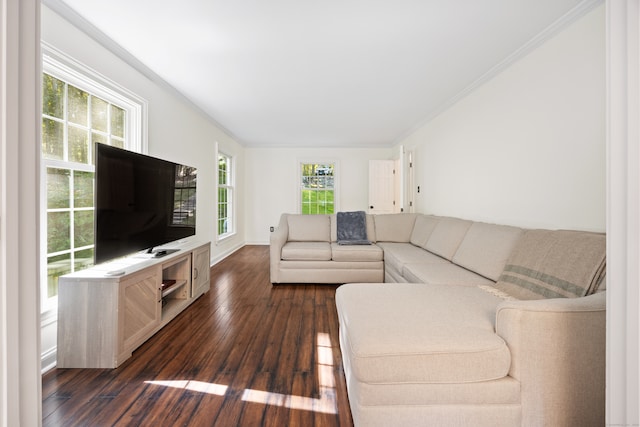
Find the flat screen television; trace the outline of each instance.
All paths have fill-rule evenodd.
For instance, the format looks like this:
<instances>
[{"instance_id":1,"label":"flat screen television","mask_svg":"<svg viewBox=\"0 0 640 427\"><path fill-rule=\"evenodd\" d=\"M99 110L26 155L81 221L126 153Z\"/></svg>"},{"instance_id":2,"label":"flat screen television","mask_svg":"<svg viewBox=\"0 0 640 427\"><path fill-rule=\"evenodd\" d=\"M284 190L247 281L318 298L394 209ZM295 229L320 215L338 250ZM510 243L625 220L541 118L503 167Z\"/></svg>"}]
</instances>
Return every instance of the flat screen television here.
<instances>
[{"instance_id":1,"label":"flat screen television","mask_svg":"<svg viewBox=\"0 0 640 427\"><path fill-rule=\"evenodd\" d=\"M194 235L196 231L196 194L197 172L196 168L106 145L96 143L95 194L95 237L94 260L96 264L145 250L149 253L159 256L166 254L167 250L158 247L162 245Z\"/></svg>"}]
</instances>

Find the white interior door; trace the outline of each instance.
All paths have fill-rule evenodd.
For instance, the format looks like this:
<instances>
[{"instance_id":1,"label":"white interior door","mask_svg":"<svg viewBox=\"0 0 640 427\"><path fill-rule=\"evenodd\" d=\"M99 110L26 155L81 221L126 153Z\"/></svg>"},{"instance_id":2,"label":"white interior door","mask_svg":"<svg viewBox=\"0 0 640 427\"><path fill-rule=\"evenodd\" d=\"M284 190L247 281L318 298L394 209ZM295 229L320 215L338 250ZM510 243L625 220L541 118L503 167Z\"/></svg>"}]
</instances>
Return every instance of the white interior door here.
<instances>
[{"instance_id":1,"label":"white interior door","mask_svg":"<svg viewBox=\"0 0 640 427\"><path fill-rule=\"evenodd\" d=\"M394 166L393 181L394 185L393 206L393 212L398 213L403 212L403 208L404 204L402 191L403 163L403 159L401 158L394 161Z\"/></svg>"},{"instance_id":2,"label":"white interior door","mask_svg":"<svg viewBox=\"0 0 640 427\"><path fill-rule=\"evenodd\" d=\"M406 175L406 187L405 191L406 197L406 211L411 213L415 212L415 194L414 190L415 186L414 161L414 155L412 151L409 151L406 155L407 172Z\"/></svg>"},{"instance_id":3,"label":"white interior door","mask_svg":"<svg viewBox=\"0 0 640 427\"><path fill-rule=\"evenodd\" d=\"M395 212L395 204L396 182L394 175L396 162L393 160L369 160L369 207L368 212L374 214L387 213L391 213Z\"/></svg>"}]
</instances>

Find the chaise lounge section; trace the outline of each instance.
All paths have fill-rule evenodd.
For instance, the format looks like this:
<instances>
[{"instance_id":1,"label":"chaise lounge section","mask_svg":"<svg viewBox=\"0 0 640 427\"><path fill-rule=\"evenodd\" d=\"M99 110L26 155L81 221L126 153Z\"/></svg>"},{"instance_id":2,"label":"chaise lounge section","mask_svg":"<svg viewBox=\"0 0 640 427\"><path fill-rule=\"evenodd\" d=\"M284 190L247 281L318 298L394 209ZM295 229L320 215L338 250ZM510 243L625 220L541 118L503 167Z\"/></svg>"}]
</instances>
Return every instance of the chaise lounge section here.
<instances>
[{"instance_id":1,"label":"chaise lounge section","mask_svg":"<svg viewBox=\"0 0 640 427\"><path fill-rule=\"evenodd\" d=\"M605 298L604 291L587 297L532 300L506 300L473 286L396 283L392 284L348 284L337 289L336 301L340 325L340 343L352 415L356 426L599 426L604 425L605 381Z\"/></svg>"}]
</instances>

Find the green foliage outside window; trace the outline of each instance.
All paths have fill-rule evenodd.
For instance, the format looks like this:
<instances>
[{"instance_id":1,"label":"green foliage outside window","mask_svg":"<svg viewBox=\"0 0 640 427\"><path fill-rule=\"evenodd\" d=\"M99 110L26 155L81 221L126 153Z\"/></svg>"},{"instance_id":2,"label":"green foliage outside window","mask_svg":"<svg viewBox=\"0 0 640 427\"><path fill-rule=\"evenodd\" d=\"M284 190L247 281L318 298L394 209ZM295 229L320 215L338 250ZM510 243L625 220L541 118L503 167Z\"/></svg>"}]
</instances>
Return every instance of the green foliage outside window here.
<instances>
[{"instance_id":1,"label":"green foliage outside window","mask_svg":"<svg viewBox=\"0 0 640 427\"><path fill-rule=\"evenodd\" d=\"M334 185L334 164L312 164L306 163L301 165L301 177L302 181L301 200L301 210L302 214L330 214L334 213L335 206L334 199L335 192Z\"/></svg>"},{"instance_id":2,"label":"green foliage outside window","mask_svg":"<svg viewBox=\"0 0 640 427\"><path fill-rule=\"evenodd\" d=\"M334 192L330 190L320 192L318 191L302 190L302 214L330 214L334 213Z\"/></svg>"},{"instance_id":3,"label":"green foliage outside window","mask_svg":"<svg viewBox=\"0 0 640 427\"><path fill-rule=\"evenodd\" d=\"M46 115L62 119L64 114L64 93L66 83L47 74L43 74L43 103L42 107L44 116Z\"/></svg>"},{"instance_id":4,"label":"green foliage outside window","mask_svg":"<svg viewBox=\"0 0 640 427\"><path fill-rule=\"evenodd\" d=\"M228 195L229 191L225 188L219 188L218 191L218 235L222 235L228 233L228 213L229 215L228 206Z\"/></svg>"},{"instance_id":5,"label":"green foliage outside window","mask_svg":"<svg viewBox=\"0 0 640 427\"><path fill-rule=\"evenodd\" d=\"M88 109L89 95L88 93L70 85L68 88L68 119L70 123L72 123L83 126L88 126Z\"/></svg>"}]
</instances>

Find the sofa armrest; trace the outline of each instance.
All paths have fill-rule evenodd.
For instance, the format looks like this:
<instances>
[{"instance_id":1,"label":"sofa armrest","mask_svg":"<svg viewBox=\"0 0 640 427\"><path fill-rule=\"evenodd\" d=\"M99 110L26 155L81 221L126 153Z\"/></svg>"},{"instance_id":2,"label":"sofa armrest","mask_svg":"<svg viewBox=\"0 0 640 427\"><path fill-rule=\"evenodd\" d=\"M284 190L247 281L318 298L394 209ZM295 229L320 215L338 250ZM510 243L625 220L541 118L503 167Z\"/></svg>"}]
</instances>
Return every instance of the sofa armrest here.
<instances>
[{"instance_id":1,"label":"sofa armrest","mask_svg":"<svg viewBox=\"0 0 640 427\"><path fill-rule=\"evenodd\" d=\"M281 259L282 249L287 241L289 232L288 231L287 214L283 213L280 218L279 224L274 231L270 233L270 279L272 283L279 283L279 263Z\"/></svg>"},{"instance_id":2,"label":"sofa armrest","mask_svg":"<svg viewBox=\"0 0 640 427\"><path fill-rule=\"evenodd\" d=\"M509 375L520 381L521 387L523 425L604 425L605 417L606 293L602 292L587 297L550 299L529 301L506 301L500 304L496 311L496 333L504 339L510 350L512 359Z\"/></svg>"}]
</instances>

